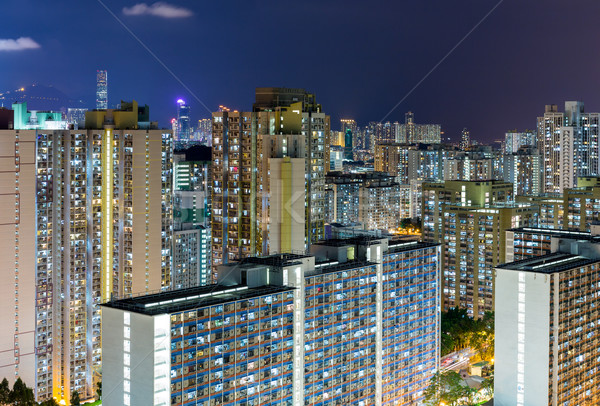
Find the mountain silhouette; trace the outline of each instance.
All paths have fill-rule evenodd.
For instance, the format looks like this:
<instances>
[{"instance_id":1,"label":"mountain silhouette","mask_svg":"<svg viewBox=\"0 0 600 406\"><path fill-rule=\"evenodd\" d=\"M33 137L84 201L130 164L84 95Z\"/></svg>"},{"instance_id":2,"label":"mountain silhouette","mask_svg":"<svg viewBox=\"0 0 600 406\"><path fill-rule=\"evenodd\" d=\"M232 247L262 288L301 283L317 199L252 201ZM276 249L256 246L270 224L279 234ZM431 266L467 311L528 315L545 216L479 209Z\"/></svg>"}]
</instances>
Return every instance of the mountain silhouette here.
<instances>
[{"instance_id":1,"label":"mountain silhouette","mask_svg":"<svg viewBox=\"0 0 600 406\"><path fill-rule=\"evenodd\" d=\"M64 111L68 108L85 108L87 107L82 100L77 100L69 97L65 93L51 85L33 84L19 89L8 91L0 91L0 105L10 108L13 102L27 102L27 106L28 110L43 110Z\"/></svg>"}]
</instances>

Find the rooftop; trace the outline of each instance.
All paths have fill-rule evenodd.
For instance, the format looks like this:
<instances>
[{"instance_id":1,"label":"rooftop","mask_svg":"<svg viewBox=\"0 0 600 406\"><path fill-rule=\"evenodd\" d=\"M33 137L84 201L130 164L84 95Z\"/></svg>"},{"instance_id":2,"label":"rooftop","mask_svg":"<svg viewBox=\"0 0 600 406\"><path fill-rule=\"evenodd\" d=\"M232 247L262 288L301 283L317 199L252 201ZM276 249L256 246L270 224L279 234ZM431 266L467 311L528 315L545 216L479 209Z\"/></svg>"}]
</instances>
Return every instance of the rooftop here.
<instances>
[{"instance_id":1,"label":"rooftop","mask_svg":"<svg viewBox=\"0 0 600 406\"><path fill-rule=\"evenodd\" d=\"M299 263L301 259L308 258L312 255L308 255L296 253L280 253L267 256L251 257L244 258L240 260L240 264L255 264L272 266L279 267L287 266L295 263Z\"/></svg>"},{"instance_id":2,"label":"rooftop","mask_svg":"<svg viewBox=\"0 0 600 406\"><path fill-rule=\"evenodd\" d=\"M434 247L441 245L437 243L421 242L417 241L405 242L399 242L395 243L392 241L389 242L387 254L397 253L402 252L418 249Z\"/></svg>"},{"instance_id":3,"label":"rooftop","mask_svg":"<svg viewBox=\"0 0 600 406\"><path fill-rule=\"evenodd\" d=\"M517 228L510 229L506 231L510 231L520 233L539 234L551 236L560 238L583 239L594 239L590 232L572 231L561 229L538 228L526 227L519 227Z\"/></svg>"},{"instance_id":4,"label":"rooftop","mask_svg":"<svg viewBox=\"0 0 600 406\"><path fill-rule=\"evenodd\" d=\"M500 265L496 268L502 269L537 273L550 274L556 273L586 265L599 262L599 259L591 259L578 255L559 252L522 260Z\"/></svg>"},{"instance_id":5,"label":"rooftop","mask_svg":"<svg viewBox=\"0 0 600 406\"><path fill-rule=\"evenodd\" d=\"M358 268L368 266L374 266L377 264L369 261L359 260L353 260L351 261L342 262L336 261L326 261L315 264L314 270L309 270L306 274L306 276L312 276L335 272Z\"/></svg>"},{"instance_id":6,"label":"rooftop","mask_svg":"<svg viewBox=\"0 0 600 406\"><path fill-rule=\"evenodd\" d=\"M294 290L295 289L290 287L273 285L249 288L248 286L233 286L210 285L204 286L164 292L134 297L115 300L102 304L102 306L134 312L148 315L169 314L202 307L231 302L234 301Z\"/></svg>"},{"instance_id":7,"label":"rooftop","mask_svg":"<svg viewBox=\"0 0 600 406\"><path fill-rule=\"evenodd\" d=\"M339 239L330 239L318 242L312 245L328 246L333 247L340 247L350 245L367 245L367 246L379 243L387 238L363 235L354 237Z\"/></svg>"}]
</instances>

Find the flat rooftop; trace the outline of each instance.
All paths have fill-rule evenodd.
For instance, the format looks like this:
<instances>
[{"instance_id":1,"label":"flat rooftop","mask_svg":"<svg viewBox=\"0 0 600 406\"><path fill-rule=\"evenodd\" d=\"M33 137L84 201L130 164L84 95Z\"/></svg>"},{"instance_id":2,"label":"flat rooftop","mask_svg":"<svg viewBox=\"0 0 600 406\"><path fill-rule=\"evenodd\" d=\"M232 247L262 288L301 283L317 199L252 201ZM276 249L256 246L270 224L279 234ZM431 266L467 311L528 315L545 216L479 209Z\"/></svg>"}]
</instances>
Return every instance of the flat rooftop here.
<instances>
[{"instance_id":1,"label":"flat rooftop","mask_svg":"<svg viewBox=\"0 0 600 406\"><path fill-rule=\"evenodd\" d=\"M389 254L403 252L418 249L429 248L439 246L442 244L436 243L413 241L408 242L404 241L397 241L399 242L390 241L388 247L388 251L384 254Z\"/></svg>"},{"instance_id":2,"label":"flat rooftop","mask_svg":"<svg viewBox=\"0 0 600 406\"><path fill-rule=\"evenodd\" d=\"M378 265L374 262L359 260L352 260L344 262L340 262L335 260L326 260L328 261L317 262L314 269L311 269L306 272L305 276L313 276L330 273L363 267L368 266L373 266Z\"/></svg>"},{"instance_id":3,"label":"flat rooftop","mask_svg":"<svg viewBox=\"0 0 600 406\"><path fill-rule=\"evenodd\" d=\"M520 227L506 230L512 232L534 234L539 234L551 236L559 238L584 239L589 240L594 238L590 232L573 231L562 229L536 228L530 227Z\"/></svg>"},{"instance_id":4,"label":"flat rooftop","mask_svg":"<svg viewBox=\"0 0 600 406\"><path fill-rule=\"evenodd\" d=\"M312 255L299 254L293 253L280 253L266 256L252 257L243 258L238 262L241 264L255 264L272 266L279 267L287 266L295 263L299 263L303 259L312 257Z\"/></svg>"},{"instance_id":5,"label":"flat rooftop","mask_svg":"<svg viewBox=\"0 0 600 406\"><path fill-rule=\"evenodd\" d=\"M497 268L502 269L537 273L550 274L556 273L593 263L599 262L599 260L587 258L579 255L564 253L553 253L545 255L518 261L497 266Z\"/></svg>"},{"instance_id":6,"label":"flat rooftop","mask_svg":"<svg viewBox=\"0 0 600 406\"><path fill-rule=\"evenodd\" d=\"M340 247L348 245L371 245L379 243L383 240L387 239L387 237L378 237L365 235L356 236L356 237L337 239L330 239L317 242L312 245L321 246Z\"/></svg>"},{"instance_id":7,"label":"flat rooftop","mask_svg":"<svg viewBox=\"0 0 600 406\"><path fill-rule=\"evenodd\" d=\"M291 287L272 285L257 287L235 286L209 285L205 286L163 292L111 301L103 304L101 306L125 310L148 315L169 314L213 305L222 304L244 299L248 299L265 295L291 291L295 289Z\"/></svg>"}]
</instances>

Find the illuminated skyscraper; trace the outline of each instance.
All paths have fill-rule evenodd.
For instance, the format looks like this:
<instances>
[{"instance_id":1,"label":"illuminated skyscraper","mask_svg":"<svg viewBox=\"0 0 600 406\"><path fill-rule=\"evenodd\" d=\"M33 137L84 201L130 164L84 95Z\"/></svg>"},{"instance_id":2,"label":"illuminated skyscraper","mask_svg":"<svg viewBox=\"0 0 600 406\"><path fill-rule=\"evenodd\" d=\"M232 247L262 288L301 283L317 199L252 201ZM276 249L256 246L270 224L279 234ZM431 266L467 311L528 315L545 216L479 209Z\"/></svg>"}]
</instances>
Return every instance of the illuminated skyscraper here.
<instances>
[{"instance_id":1,"label":"illuminated skyscraper","mask_svg":"<svg viewBox=\"0 0 600 406\"><path fill-rule=\"evenodd\" d=\"M172 217L171 134L167 131L138 129L138 105L134 103L122 103L126 110L99 110L86 113L87 130L2 130L2 150L12 163L10 172L4 161L0 185L0 202L5 209L0 222L0 234L4 239L0 247L1 275L4 282L0 287L0 306L11 311L0 311L0 322L5 327L0 333L0 376L11 378L19 376L32 387L38 400L55 397L68 403L71 393L76 390L84 400L94 396L101 368L100 304L116 296L157 290L170 285Z\"/></svg>"},{"instance_id":2,"label":"illuminated skyscraper","mask_svg":"<svg viewBox=\"0 0 600 406\"><path fill-rule=\"evenodd\" d=\"M526 146L533 147L537 147L537 140L536 133L532 131L528 130L522 131L513 130L505 133L505 153L508 154L516 153L521 147Z\"/></svg>"},{"instance_id":3,"label":"illuminated skyscraper","mask_svg":"<svg viewBox=\"0 0 600 406\"><path fill-rule=\"evenodd\" d=\"M537 225L538 207L530 204L512 202L512 184L500 181L447 181L443 183L423 183L422 229L424 241L443 243L442 261L443 275L442 280L443 310L458 306L465 309L471 317L482 317L486 311L492 311L494 307L494 267L505 262L506 246L505 234L507 229L523 226L533 226Z\"/></svg>"},{"instance_id":4,"label":"illuminated skyscraper","mask_svg":"<svg viewBox=\"0 0 600 406\"><path fill-rule=\"evenodd\" d=\"M212 121L209 117L209 119L200 119L198 122L197 132L198 134L198 140L203 144L208 146L212 145L211 138L212 140Z\"/></svg>"},{"instance_id":5,"label":"illuminated skyscraper","mask_svg":"<svg viewBox=\"0 0 600 406\"><path fill-rule=\"evenodd\" d=\"M351 161L353 160L353 143L352 145L353 138L353 134L351 129L346 129L344 137L345 144L344 145L344 159Z\"/></svg>"},{"instance_id":6,"label":"illuminated skyscraper","mask_svg":"<svg viewBox=\"0 0 600 406\"><path fill-rule=\"evenodd\" d=\"M327 178L328 183L333 193L332 221L344 225L356 225L360 223L366 230L385 230L396 229L400 224L400 186L394 181L394 177L382 172L354 173L349 174L330 172Z\"/></svg>"},{"instance_id":7,"label":"illuminated skyscraper","mask_svg":"<svg viewBox=\"0 0 600 406\"><path fill-rule=\"evenodd\" d=\"M537 133L538 148L543 157L544 167L544 193L561 192L566 189L577 187L577 177L599 176L599 131L600 113L584 113L584 102L566 101L564 113L558 111L557 105L546 105L543 117L538 117Z\"/></svg>"},{"instance_id":8,"label":"illuminated skyscraper","mask_svg":"<svg viewBox=\"0 0 600 406\"><path fill-rule=\"evenodd\" d=\"M398 126L394 141L402 143L424 143L428 144L441 142L441 126L437 124L416 124L414 121L414 115L411 111L405 114L405 123Z\"/></svg>"},{"instance_id":9,"label":"illuminated skyscraper","mask_svg":"<svg viewBox=\"0 0 600 406\"><path fill-rule=\"evenodd\" d=\"M353 135L356 136L356 135L358 131L358 127L356 121L353 119L342 119L340 120L341 128L341 132L345 134L348 129L350 129L351 130ZM355 142L352 143L355 144Z\"/></svg>"},{"instance_id":10,"label":"illuminated skyscraper","mask_svg":"<svg viewBox=\"0 0 600 406\"><path fill-rule=\"evenodd\" d=\"M96 98L96 109L108 109L107 84L107 70L98 70L97 73Z\"/></svg>"},{"instance_id":11,"label":"illuminated skyscraper","mask_svg":"<svg viewBox=\"0 0 600 406\"><path fill-rule=\"evenodd\" d=\"M187 142L190 141L191 134L190 117L190 108L182 98L177 101L177 122L178 124L177 133L175 136L175 141Z\"/></svg>"},{"instance_id":12,"label":"illuminated skyscraper","mask_svg":"<svg viewBox=\"0 0 600 406\"><path fill-rule=\"evenodd\" d=\"M464 128L461 133L460 149L464 151L466 151L471 145L470 131L466 128Z\"/></svg>"},{"instance_id":13,"label":"illuminated skyscraper","mask_svg":"<svg viewBox=\"0 0 600 406\"><path fill-rule=\"evenodd\" d=\"M396 242L368 237L343 240L329 240L311 246L311 255L291 253L249 258L221 267L219 285L155 294L109 302L103 307L104 349L106 355L103 402L107 406L124 405L139 406L228 405L266 406L421 405L423 394L439 364L440 323L439 310L439 245L414 242Z\"/></svg>"},{"instance_id":14,"label":"illuminated skyscraper","mask_svg":"<svg viewBox=\"0 0 600 406\"><path fill-rule=\"evenodd\" d=\"M543 191L542 187L543 163L541 156L536 148L528 146L523 146L515 152L507 152L504 156L504 164L503 166L504 180L514 184L514 195L539 195Z\"/></svg>"},{"instance_id":15,"label":"illuminated skyscraper","mask_svg":"<svg viewBox=\"0 0 600 406\"><path fill-rule=\"evenodd\" d=\"M266 254L276 250L304 250L312 243L324 238L325 210L325 174L329 168L329 144L330 124L329 117L321 111L321 106L316 104L314 95L302 89L268 88L257 88L254 112L229 111L225 108L213 114L213 172L212 197L213 267L235 260L257 254ZM298 233L289 233L289 227L295 231L300 223L305 229L300 238ZM286 230L280 233L275 229Z\"/></svg>"},{"instance_id":16,"label":"illuminated skyscraper","mask_svg":"<svg viewBox=\"0 0 600 406\"><path fill-rule=\"evenodd\" d=\"M588 236L570 235L565 231L553 238L551 253L501 265L496 268L495 347L494 406L600 405L600 391L597 383L600 378L599 360L597 355L600 344L598 325L600 321L598 287L600 283L600 246L597 240Z\"/></svg>"},{"instance_id":17,"label":"illuminated skyscraper","mask_svg":"<svg viewBox=\"0 0 600 406\"><path fill-rule=\"evenodd\" d=\"M89 109L77 108L68 108L67 113L67 124L72 125L75 129L84 128L85 126L85 114Z\"/></svg>"}]
</instances>

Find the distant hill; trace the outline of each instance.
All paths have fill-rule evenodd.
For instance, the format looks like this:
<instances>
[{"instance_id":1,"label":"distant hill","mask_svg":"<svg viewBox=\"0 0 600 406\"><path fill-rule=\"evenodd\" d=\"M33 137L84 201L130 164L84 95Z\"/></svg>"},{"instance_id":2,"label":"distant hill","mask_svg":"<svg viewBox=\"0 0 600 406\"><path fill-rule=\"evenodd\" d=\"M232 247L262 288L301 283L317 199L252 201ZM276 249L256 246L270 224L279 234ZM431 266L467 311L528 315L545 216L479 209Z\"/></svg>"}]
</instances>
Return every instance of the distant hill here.
<instances>
[{"instance_id":1,"label":"distant hill","mask_svg":"<svg viewBox=\"0 0 600 406\"><path fill-rule=\"evenodd\" d=\"M35 84L15 90L7 91L0 91L0 105L4 105L4 107L10 107L15 102L27 102L28 110L48 110L61 111L70 108L85 108L87 107L82 100L72 99L60 90L52 86Z\"/></svg>"}]
</instances>

